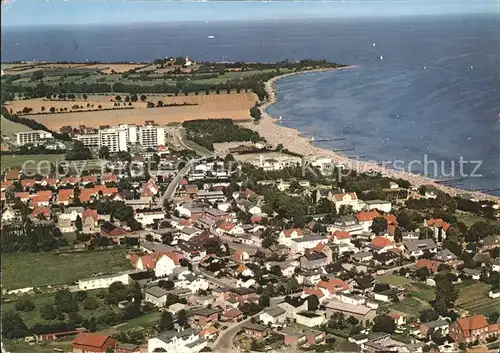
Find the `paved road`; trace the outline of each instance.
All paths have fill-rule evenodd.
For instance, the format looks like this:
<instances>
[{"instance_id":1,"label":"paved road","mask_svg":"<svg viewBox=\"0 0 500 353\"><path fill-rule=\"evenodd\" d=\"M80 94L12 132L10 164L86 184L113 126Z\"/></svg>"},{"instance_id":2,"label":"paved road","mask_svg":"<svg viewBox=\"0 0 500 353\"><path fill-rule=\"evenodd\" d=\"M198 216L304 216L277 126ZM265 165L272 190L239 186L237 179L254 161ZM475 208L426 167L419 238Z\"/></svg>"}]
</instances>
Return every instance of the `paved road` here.
<instances>
[{"instance_id":1,"label":"paved road","mask_svg":"<svg viewBox=\"0 0 500 353\"><path fill-rule=\"evenodd\" d=\"M220 331L220 334L214 342L212 349L214 352L227 353L236 351L233 346L233 340L236 335L241 328L245 323L249 322L252 317L259 317L260 312L240 322L229 324L227 329L223 331Z\"/></svg>"}]
</instances>

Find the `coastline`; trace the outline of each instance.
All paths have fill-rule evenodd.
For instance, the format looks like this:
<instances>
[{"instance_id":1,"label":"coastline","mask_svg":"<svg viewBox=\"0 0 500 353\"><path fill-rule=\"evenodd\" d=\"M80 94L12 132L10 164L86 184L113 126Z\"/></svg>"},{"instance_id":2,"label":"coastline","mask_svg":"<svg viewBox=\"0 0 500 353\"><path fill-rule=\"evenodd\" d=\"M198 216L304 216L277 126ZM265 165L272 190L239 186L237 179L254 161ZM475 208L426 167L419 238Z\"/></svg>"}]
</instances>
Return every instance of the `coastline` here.
<instances>
[{"instance_id":1,"label":"coastline","mask_svg":"<svg viewBox=\"0 0 500 353\"><path fill-rule=\"evenodd\" d=\"M500 202L500 197L480 192L446 186L439 183L434 179L420 175L401 171L381 166L377 164L353 159L324 148L313 146L310 140L304 137L301 132L296 129L280 125L277 119L271 116L267 111L270 106L277 102L276 83L279 79L291 76L316 72L341 70L357 68L357 66L348 66L341 68L331 68L311 70L286 74L274 77L265 82L265 87L268 94L268 99L260 105L261 115L262 117L258 124L252 123L245 124L245 126L257 132L269 142L274 145L282 144L288 150L302 155L307 158L318 158L323 157L331 159L333 163L337 165L341 164L350 169L360 172L378 172L385 176L398 179L399 178L406 180L414 186L428 185L445 192L453 196L457 196L465 193L473 195L477 200L490 200L496 202Z\"/></svg>"}]
</instances>

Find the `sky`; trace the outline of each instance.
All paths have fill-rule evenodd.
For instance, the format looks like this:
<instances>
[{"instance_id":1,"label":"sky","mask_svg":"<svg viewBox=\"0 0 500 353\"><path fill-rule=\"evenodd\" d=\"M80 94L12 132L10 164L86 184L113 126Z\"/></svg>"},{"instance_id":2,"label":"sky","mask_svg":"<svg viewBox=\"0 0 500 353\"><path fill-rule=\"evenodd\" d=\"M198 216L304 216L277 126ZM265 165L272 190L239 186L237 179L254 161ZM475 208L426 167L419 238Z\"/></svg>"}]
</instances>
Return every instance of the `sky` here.
<instances>
[{"instance_id":1,"label":"sky","mask_svg":"<svg viewBox=\"0 0 500 353\"><path fill-rule=\"evenodd\" d=\"M500 0L364 0L312 1L227 1L202 1L198 2L147 0L7 0L7 4L2 3L2 27L20 26L29 27L44 25L124 24L135 23L189 21L251 20L268 19L298 19L347 17L429 15L452 14L496 13Z\"/></svg>"}]
</instances>

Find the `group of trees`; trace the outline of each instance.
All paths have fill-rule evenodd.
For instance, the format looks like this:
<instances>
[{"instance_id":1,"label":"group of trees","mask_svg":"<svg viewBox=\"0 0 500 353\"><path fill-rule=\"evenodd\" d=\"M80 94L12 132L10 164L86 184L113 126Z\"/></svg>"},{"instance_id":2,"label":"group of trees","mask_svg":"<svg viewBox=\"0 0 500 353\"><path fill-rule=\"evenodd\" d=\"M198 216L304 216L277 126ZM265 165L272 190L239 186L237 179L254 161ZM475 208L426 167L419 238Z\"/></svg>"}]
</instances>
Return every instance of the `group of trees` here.
<instances>
[{"instance_id":1,"label":"group of trees","mask_svg":"<svg viewBox=\"0 0 500 353\"><path fill-rule=\"evenodd\" d=\"M66 153L65 158L67 160L87 160L92 159L92 153L89 148L84 146L82 142L75 140L73 146L73 148Z\"/></svg>"},{"instance_id":2,"label":"group of trees","mask_svg":"<svg viewBox=\"0 0 500 353\"><path fill-rule=\"evenodd\" d=\"M49 251L58 248L58 240L62 235L59 229L52 224L39 224L27 223L23 224L15 223L10 223L3 225L1 233L0 231L1 245L1 253L31 252Z\"/></svg>"},{"instance_id":3,"label":"group of trees","mask_svg":"<svg viewBox=\"0 0 500 353\"><path fill-rule=\"evenodd\" d=\"M213 150L213 143L231 142L240 141L257 141L261 139L257 133L249 129L243 128L234 123L231 119L215 119L213 120L193 120L184 122L182 127L186 128L187 138L205 147L210 150Z\"/></svg>"}]
</instances>

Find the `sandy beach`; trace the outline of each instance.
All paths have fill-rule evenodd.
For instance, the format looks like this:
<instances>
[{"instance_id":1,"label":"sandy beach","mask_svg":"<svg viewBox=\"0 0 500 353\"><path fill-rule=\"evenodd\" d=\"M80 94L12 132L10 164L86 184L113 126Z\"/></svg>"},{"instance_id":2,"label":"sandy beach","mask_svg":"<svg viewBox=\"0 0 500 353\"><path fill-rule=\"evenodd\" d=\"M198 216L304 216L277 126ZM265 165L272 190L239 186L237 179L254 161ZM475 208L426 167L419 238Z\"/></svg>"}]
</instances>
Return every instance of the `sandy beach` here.
<instances>
[{"instance_id":1,"label":"sandy beach","mask_svg":"<svg viewBox=\"0 0 500 353\"><path fill-rule=\"evenodd\" d=\"M378 172L386 176L393 178L401 178L408 181L413 185L417 186L426 185L432 186L453 196L465 193L471 194L477 199L485 200L500 201L500 197L483 193L449 187L438 183L434 180L430 178L408 172L399 171L381 166L377 164L351 159L329 150L313 146L310 140L302 136L298 130L280 125L277 118L272 117L266 110L277 101L276 87L275 86L276 81L285 77L300 74L306 74L310 72L315 72L336 70L355 69L357 66L349 66L339 69L327 69L313 70L306 72L291 73L275 77L266 82L266 89L268 93L268 100L261 105L262 118L258 124L250 123L246 123L245 126L257 132L262 136L270 143L274 145L282 144L287 149L293 152L298 153L309 159L313 160L320 157L330 158L337 165L345 165L348 169L355 170L359 172Z\"/></svg>"}]
</instances>

